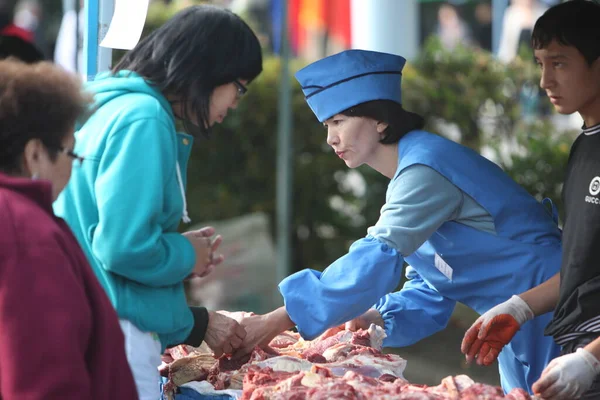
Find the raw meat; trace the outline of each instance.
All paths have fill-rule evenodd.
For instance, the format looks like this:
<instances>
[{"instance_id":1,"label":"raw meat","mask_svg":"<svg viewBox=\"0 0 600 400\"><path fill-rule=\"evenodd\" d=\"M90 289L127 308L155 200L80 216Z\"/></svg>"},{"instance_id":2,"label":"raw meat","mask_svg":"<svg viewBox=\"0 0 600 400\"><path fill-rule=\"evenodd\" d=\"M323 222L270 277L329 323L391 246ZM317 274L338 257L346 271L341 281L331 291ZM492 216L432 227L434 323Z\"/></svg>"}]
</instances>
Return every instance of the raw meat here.
<instances>
[{"instance_id":1,"label":"raw meat","mask_svg":"<svg viewBox=\"0 0 600 400\"><path fill-rule=\"evenodd\" d=\"M370 378L354 372L348 372L341 377L326 372L327 367L320 367L309 372L303 371L294 375L287 372L278 372L268 368L251 367L245 377L242 400L297 400L344 399L386 400L390 399L419 400L486 400L519 399L530 400L529 396L522 390L513 391L505 397L501 389L497 387L475 383L468 377L464 375L445 378L440 385L433 387L428 387L420 385L412 385L402 380L397 380L392 383ZM513 393L514 393L521 397L514 397Z\"/></svg>"},{"instance_id":2,"label":"raw meat","mask_svg":"<svg viewBox=\"0 0 600 400\"><path fill-rule=\"evenodd\" d=\"M342 331L324 340L318 341L310 346L302 353L302 357L312 362L318 362L322 363L327 361L323 354L326 350L335 345L342 343L346 343L364 346L370 346L370 341L368 333L364 331L355 332L347 331Z\"/></svg>"},{"instance_id":3,"label":"raw meat","mask_svg":"<svg viewBox=\"0 0 600 400\"><path fill-rule=\"evenodd\" d=\"M293 345L297 343L301 338L299 334L291 331L287 331L280 334L275 337L269 344L269 346L275 349L285 348Z\"/></svg>"},{"instance_id":4,"label":"raw meat","mask_svg":"<svg viewBox=\"0 0 600 400\"><path fill-rule=\"evenodd\" d=\"M380 351L385 334L382 328L372 325L369 329L356 332L345 331L340 327L332 328L313 341L305 341L297 333L287 332L276 337L266 351L257 347L246 359L239 361L230 360L224 357L216 360L207 351L181 346L168 351L174 361L161 369L170 382L165 386L165 392L172 395L178 386L191 380L205 380L211 383L216 390L229 389L242 389L242 400L318 400L333 399L380 400L396 399L413 400L472 400L476 399L497 400L532 400L524 390L515 389L505 397L499 387L476 383L466 375L444 378L440 385L431 387L411 384L402 377L407 362L397 355L385 354Z\"/></svg>"},{"instance_id":5,"label":"raw meat","mask_svg":"<svg viewBox=\"0 0 600 400\"><path fill-rule=\"evenodd\" d=\"M378 378L385 376L387 381L394 381L397 379L403 379L402 374L406 365L406 361L398 356L390 354L383 354L375 355L369 352L362 354L358 353L343 360L330 363L312 363L307 360L300 359L295 357L285 356L274 357L252 364L261 368L268 368L278 372L294 372L309 371L315 367L320 367L327 368L333 375L342 376L350 371L372 378Z\"/></svg>"}]
</instances>

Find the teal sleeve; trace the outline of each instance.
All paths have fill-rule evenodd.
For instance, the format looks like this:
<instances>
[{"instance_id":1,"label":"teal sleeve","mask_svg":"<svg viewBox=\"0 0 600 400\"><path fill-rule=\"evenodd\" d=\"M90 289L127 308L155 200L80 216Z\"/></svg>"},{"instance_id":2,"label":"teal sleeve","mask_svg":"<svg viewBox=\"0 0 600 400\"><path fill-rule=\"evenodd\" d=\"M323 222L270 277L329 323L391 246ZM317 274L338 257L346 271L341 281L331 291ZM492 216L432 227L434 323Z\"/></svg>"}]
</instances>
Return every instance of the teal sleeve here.
<instances>
[{"instance_id":1,"label":"teal sleeve","mask_svg":"<svg viewBox=\"0 0 600 400\"><path fill-rule=\"evenodd\" d=\"M428 166L417 164L402 170L396 178L389 185L385 204L382 208L380 217L375 226L369 228L368 233L379 240L398 250L401 255L408 256L417 249L445 222L458 217L463 201L463 194L460 189L439 173Z\"/></svg>"},{"instance_id":2,"label":"teal sleeve","mask_svg":"<svg viewBox=\"0 0 600 400\"><path fill-rule=\"evenodd\" d=\"M136 121L109 136L99 167L95 190L99 222L92 236L92 251L101 266L110 272L147 286L168 286L182 282L191 272L195 263L195 252L190 242L178 232L164 232L161 219L165 208L165 188L168 181L176 178L176 144L165 132L166 128L159 120L149 118Z\"/></svg>"},{"instance_id":3,"label":"teal sleeve","mask_svg":"<svg viewBox=\"0 0 600 400\"><path fill-rule=\"evenodd\" d=\"M409 279L400 291L389 294L382 298L375 304L375 308L379 311L384 321L387 336L383 343L385 347L401 347L410 345L445 328L453 312L456 302L443 296L428 284L409 266L406 274Z\"/></svg>"}]
</instances>

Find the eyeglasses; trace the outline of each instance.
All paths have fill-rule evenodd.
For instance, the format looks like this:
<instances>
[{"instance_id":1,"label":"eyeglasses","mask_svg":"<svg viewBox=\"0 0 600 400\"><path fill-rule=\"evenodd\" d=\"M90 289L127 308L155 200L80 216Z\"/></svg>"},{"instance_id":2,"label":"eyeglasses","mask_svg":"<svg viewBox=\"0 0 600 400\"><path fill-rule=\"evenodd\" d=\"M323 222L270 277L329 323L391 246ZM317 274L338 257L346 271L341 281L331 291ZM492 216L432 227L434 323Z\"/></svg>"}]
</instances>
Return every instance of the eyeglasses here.
<instances>
[{"instance_id":1,"label":"eyeglasses","mask_svg":"<svg viewBox=\"0 0 600 400\"><path fill-rule=\"evenodd\" d=\"M248 90L248 88L240 82L238 80L234 80L233 83L236 85L237 89L237 97L238 99L242 97Z\"/></svg>"},{"instance_id":2,"label":"eyeglasses","mask_svg":"<svg viewBox=\"0 0 600 400\"><path fill-rule=\"evenodd\" d=\"M61 146L56 149L59 153L63 153L73 159L73 161L79 163L77 164L82 164L84 160L84 157L78 155L71 149L66 148Z\"/></svg>"}]
</instances>

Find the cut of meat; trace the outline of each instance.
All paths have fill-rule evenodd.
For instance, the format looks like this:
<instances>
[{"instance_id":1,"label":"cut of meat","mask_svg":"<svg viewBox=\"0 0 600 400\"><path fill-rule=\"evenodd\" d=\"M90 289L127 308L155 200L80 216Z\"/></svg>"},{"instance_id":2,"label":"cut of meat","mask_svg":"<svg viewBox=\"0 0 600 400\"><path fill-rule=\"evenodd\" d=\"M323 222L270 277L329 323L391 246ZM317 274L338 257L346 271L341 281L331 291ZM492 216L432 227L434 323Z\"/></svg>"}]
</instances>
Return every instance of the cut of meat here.
<instances>
[{"instance_id":1,"label":"cut of meat","mask_svg":"<svg viewBox=\"0 0 600 400\"><path fill-rule=\"evenodd\" d=\"M530 400L531 398L528 393L524 390L520 388L516 388L510 391L506 396L506 399L515 400Z\"/></svg>"},{"instance_id":2,"label":"cut of meat","mask_svg":"<svg viewBox=\"0 0 600 400\"><path fill-rule=\"evenodd\" d=\"M498 399L503 399L504 395L503 390L499 387L492 386L478 383L476 383L471 386L465 390L460 393L460 397L456 397L457 400L460 399L468 400L487 399L493 400Z\"/></svg>"},{"instance_id":3,"label":"cut of meat","mask_svg":"<svg viewBox=\"0 0 600 400\"><path fill-rule=\"evenodd\" d=\"M180 359L196 353L196 349L194 347L187 345L179 345L174 347L173 347L166 350L166 353L170 355L174 360Z\"/></svg>"},{"instance_id":4,"label":"cut of meat","mask_svg":"<svg viewBox=\"0 0 600 400\"><path fill-rule=\"evenodd\" d=\"M280 343L280 339L271 342L281 355L288 355L296 357L301 357L313 362L325 362L322 356L327 349L340 343L346 343L369 347L377 350L381 350L383 341L386 335L382 328L373 324L366 330L359 330L355 332L344 330L340 327L332 328L327 331L317 338L311 341L306 341L300 338L293 344L287 347L282 347Z\"/></svg>"},{"instance_id":5,"label":"cut of meat","mask_svg":"<svg viewBox=\"0 0 600 400\"><path fill-rule=\"evenodd\" d=\"M287 372L277 372L268 368L262 369L253 366L246 376L244 383L243 400L297 400L348 399L389 400L393 399L416 400L496 400L509 399L513 397L504 397L501 389L497 387L475 383L468 377L464 375L444 378L441 384L435 387L428 387L420 385L412 385L399 379L392 383L371 378L352 372L348 372L342 377L336 376L326 372L326 367L313 368L310 372L303 371L293 375ZM530 400L529 396L523 391L519 391L518 395L524 395L519 399Z\"/></svg>"},{"instance_id":6,"label":"cut of meat","mask_svg":"<svg viewBox=\"0 0 600 400\"><path fill-rule=\"evenodd\" d=\"M272 347L268 353L257 347L246 359L232 360L225 357L216 360L206 353L198 353L196 349L183 345L172 348L167 351L175 361L170 364L163 364L160 369L163 376L168 376L170 385L175 387L193 380L207 380L218 390L234 387L239 388L248 367L254 365L270 368L275 371L286 371L291 372L310 371L317 361L328 367L327 371L341 376L350 370L374 378L384 375L389 382L401 377L406 362L398 356L384 355L378 350L367 346L380 346L385 335L382 328L372 325L369 329L352 332L335 328L313 341L304 341L297 333L287 332L276 337L271 343Z\"/></svg>"},{"instance_id":7,"label":"cut of meat","mask_svg":"<svg viewBox=\"0 0 600 400\"><path fill-rule=\"evenodd\" d=\"M466 375L445 377L438 386L431 387L409 383L402 377L407 362L397 355L382 353L380 349L385 335L383 328L373 325L368 329L350 333L337 326L313 341L304 341L297 333L287 332L273 339L266 351L257 347L246 359L237 361L222 357L216 361L209 353L185 346L169 349L168 353L175 360L162 369L170 381L165 386L165 393L172 396L178 386L191 380L207 380L216 390L229 389L242 389L242 400L317 400L334 399L381 400L403 399L408 400L473 400L477 399L496 400L532 400L524 390L516 389L505 397L499 387L476 383Z\"/></svg>"},{"instance_id":8,"label":"cut of meat","mask_svg":"<svg viewBox=\"0 0 600 400\"><path fill-rule=\"evenodd\" d=\"M370 346L370 341L368 333L364 331L353 332L349 331L340 331L339 333L320 341L314 343L302 353L302 357L310 361L317 362L324 362L328 361L324 358L323 353L332 346L344 343L353 344L363 346Z\"/></svg>"},{"instance_id":9,"label":"cut of meat","mask_svg":"<svg viewBox=\"0 0 600 400\"><path fill-rule=\"evenodd\" d=\"M291 331L287 331L280 334L275 337L269 344L270 347L276 349L285 348L293 345L297 343L301 338L299 334Z\"/></svg>"},{"instance_id":10,"label":"cut of meat","mask_svg":"<svg viewBox=\"0 0 600 400\"><path fill-rule=\"evenodd\" d=\"M403 378L403 372L406 365L406 361L396 355L384 354L380 353L377 355L368 352L362 354L358 353L340 361L329 363L312 363L307 360L300 359L288 356L281 356L267 359L254 364L259 367L268 367L275 371L295 372L306 371L310 371L313 366L327 367L334 375L342 376L350 371L372 378L379 378L386 375L388 382L390 377L398 378Z\"/></svg>"},{"instance_id":11,"label":"cut of meat","mask_svg":"<svg viewBox=\"0 0 600 400\"><path fill-rule=\"evenodd\" d=\"M366 376L374 378L378 378L383 375L392 375L403 379L403 372L406 365L406 361L396 355L388 355L382 354L379 356L374 356L370 354L358 354L338 362L325 364L332 372L335 375L341 376L350 371Z\"/></svg>"},{"instance_id":12,"label":"cut of meat","mask_svg":"<svg viewBox=\"0 0 600 400\"><path fill-rule=\"evenodd\" d=\"M313 365L312 363L306 360L295 357L289 356L278 356L254 363L257 367L264 368L269 368L274 371L281 372L291 372L310 371Z\"/></svg>"},{"instance_id":13,"label":"cut of meat","mask_svg":"<svg viewBox=\"0 0 600 400\"><path fill-rule=\"evenodd\" d=\"M375 325L371 325L370 330L360 330L355 332L344 330L340 331L337 333L324 339L318 339L312 342L308 348L302 352L302 357L313 362L325 362L328 360L324 355L325 352L332 347L341 344L349 344L366 347L370 347L380 351L382 340L379 340L378 336L371 334L383 330ZM372 335L374 340L372 343Z\"/></svg>"},{"instance_id":14,"label":"cut of meat","mask_svg":"<svg viewBox=\"0 0 600 400\"><path fill-rule=\"evenodd\" d=\"M248 400L252 399L256 400L265 398L273 393L276 385L296 375L295 373L274 371L270 368L259 368L254 366L250 366L244 377L243 384L244 390L242 394L241 400Z\"/></svg>"},{"instance_id":15,"label":"cut of meat","mask_svg":"<svg viewBox=\"0 0 600 400\"><path fill-rule=\"evenodd\" d=\"M212 356L204 355L198 355L191 357L187 357L176 360L173 363L169 364L168 373L169 378L177 387L187 382L194 380L203 380L207 378L209 371L217 361Z\"/></svg>"}]
</instances>

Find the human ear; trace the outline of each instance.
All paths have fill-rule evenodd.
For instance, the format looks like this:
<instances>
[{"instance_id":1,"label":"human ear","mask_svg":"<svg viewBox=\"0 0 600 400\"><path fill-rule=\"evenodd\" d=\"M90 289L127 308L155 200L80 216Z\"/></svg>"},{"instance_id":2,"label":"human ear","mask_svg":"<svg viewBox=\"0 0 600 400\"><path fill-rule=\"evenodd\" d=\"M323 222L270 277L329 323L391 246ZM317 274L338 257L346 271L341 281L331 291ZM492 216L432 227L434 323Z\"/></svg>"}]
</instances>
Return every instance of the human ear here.
<instances>
[{"instance_id":1,"label":"human ear","mask_svg":"<svg viewBox=\"0 0 600 400\"><path fill-rule=\"evenodd\" d=\"M41 162L42 156L42 152L44 147L39 139L30 139L26 144L23 151L22 160L22 171L21 171L24 176L28 176L34 179L38 177L41 170L42 170Z\"/></svg>"},{"instance_id":2,"label":"human ear","mask_svg":"<svg viewBox=\"0 0 600 400\"><path fill-rule=\"evenodd\" d=\"M382 133L386 130L389 125L390 124L383 122L379 121L377 122L376 123L376 128L378 133Z\"/></svg>"}]
</instances>

